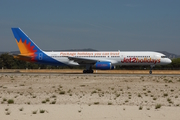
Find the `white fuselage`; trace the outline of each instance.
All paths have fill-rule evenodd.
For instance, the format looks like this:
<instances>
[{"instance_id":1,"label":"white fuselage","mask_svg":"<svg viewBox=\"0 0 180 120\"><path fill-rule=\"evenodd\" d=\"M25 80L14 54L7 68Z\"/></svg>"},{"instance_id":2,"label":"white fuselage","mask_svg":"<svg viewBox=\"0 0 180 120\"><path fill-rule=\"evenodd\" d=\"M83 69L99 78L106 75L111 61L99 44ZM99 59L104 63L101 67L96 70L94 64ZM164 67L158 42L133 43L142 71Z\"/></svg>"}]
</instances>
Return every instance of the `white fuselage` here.
<instances>
[{"instance_id":1,"label":"white fuselage","mask_svg":"<svg viewBox=\"0 0 180 120\"><path fill-rule=\"evenodd\" d=\"M71 57L81 59L98 61L102 61L111 62L113 66L114 65L162 65L171 63L171 61L168 57L167 59L164 54L156 52L152 52L144 51L145 52L137 51L99 51L95 51L91 52L87 51L88 52L82 51L78 51L74 52L70 51L65 51L67 52L43 52L47 55L58 61L70 66L79 65L78 63L73 60L68 59L68 57Z\"/></svg>"}]
</instances>

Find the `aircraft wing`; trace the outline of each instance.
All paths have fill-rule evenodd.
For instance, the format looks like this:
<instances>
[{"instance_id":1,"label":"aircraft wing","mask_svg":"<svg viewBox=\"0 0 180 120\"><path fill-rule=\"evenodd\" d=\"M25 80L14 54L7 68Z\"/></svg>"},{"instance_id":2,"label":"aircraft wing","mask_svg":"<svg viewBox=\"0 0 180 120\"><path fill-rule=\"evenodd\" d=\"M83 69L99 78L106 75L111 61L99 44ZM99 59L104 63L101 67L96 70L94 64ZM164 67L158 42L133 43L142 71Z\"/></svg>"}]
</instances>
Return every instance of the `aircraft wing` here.
<instances>
[{"instance_id":1,"label":"aircraft wing","mask_svg":"<svg viewBox=\"0 0 180 120\"><path fill-rule=\"evenodd\" d=\"M98 61L100 60L90 59L91 58L87 59L89 58L84 58L72 57L68 57L69 60L73 60L73 61L78 63L79 64L94 64Z\"/></svg>"}]
</instances>

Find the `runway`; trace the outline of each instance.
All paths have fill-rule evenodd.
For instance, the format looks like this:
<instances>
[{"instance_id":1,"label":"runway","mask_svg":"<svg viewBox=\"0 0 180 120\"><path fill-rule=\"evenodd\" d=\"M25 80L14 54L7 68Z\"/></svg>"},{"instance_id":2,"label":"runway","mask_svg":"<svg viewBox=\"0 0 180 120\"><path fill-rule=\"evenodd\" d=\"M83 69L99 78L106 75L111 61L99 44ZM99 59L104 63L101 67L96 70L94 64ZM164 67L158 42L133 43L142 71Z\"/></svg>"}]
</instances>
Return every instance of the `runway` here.
<instances>
[{"instance_id":1,"label":"runway","mask_svg":"<svg viewBox=\"0 0 180 120\"><path fill-rule=\"evenodd\" d=\"M85 75L111 75L109 76L114 75L132 75L130 76L135 75L148 76L149 74L149 70L94 70L94 73L92 74L82 74L83 70L84 69L2 69L1 68L0 73L11 73L16 74L14 73L26 74L24 73L31 74L68 74ZM180 75L180 70L153 70L152 76L157 75L171 75L169 76L174 75Z\"/></svg>"},{"instance_id":2,"label":"runway","mask_svg":"<svg viewBox=\"0 0 180 120\"><path fill-rule=\"evenodd\" d=\"M89 74L77 73L52 73L54 72L50 73L33 73L29 72L23 73L14 73L16 72L11 73L7 72L8 73L4 72L2 73L0 73L2 75L7 75L5 74L10 75L52 75L57 76L57 75L72 76L97 76L112 77L110 76L115 77L124 77L122 76L126 77L130 76L131 77L148 76L158 76L156 77L161 76L178 76L176 77L180 76L180 74L116 74L118 73L114 74L116 73L112 74L110 74L102 73L104 74L100 73Z\"/></svg>"}]
</instances>

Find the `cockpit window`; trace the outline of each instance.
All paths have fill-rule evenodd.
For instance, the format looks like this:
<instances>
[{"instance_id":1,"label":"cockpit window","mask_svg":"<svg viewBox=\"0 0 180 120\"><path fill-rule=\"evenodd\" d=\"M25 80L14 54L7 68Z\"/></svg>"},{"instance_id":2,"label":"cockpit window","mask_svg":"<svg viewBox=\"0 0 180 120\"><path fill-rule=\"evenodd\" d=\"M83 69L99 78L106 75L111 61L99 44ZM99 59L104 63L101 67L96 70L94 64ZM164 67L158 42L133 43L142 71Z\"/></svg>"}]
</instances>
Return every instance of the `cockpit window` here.
<instances>
[{"instance_id":1,"label":"cockpit window","mask_svg":"<svg viewBox=\"0 0 180 120\"><path fill-rule=\"evenodd\" d=\"M167 58L167 56L161 56L161 58Z\"/></svg>"}]
</instances>

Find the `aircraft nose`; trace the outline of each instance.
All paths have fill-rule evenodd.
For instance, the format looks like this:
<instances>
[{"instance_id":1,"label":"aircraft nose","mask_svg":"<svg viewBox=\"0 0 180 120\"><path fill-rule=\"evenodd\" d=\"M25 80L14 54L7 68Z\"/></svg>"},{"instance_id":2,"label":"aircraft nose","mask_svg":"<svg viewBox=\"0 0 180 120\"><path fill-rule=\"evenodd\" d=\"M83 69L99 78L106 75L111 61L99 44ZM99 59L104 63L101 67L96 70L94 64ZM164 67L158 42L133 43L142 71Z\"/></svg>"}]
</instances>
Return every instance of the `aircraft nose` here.
<instances>
[{"instance_id":1,"label":"aircraft nose","mask_svg":"<svg viewBox=\"0 0 180 120\"><path fill-rule=\"evenodd\" d=\"M167 59L167 63L169 64L172 63L171 59Z\"/></svg>"}]
</instances>

